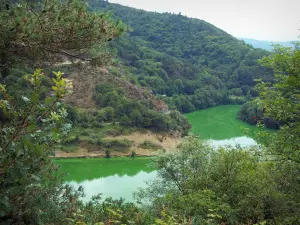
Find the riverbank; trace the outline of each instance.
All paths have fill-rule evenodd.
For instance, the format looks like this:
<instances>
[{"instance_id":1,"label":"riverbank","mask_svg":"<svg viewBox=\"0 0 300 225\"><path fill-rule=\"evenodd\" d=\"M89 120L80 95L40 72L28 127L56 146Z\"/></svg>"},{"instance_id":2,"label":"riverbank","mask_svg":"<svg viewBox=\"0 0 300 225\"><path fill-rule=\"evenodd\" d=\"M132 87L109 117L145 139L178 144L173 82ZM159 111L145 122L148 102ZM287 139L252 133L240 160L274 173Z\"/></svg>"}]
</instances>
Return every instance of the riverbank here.
<instances>
[{"instance_id":1,"label":"riverbank","mask_svg":"<svg viewBox=\"0 0 300 225\"><path fill-rule=\"evenodd\" d=\"M248 124L238 119L237 116L240 106L238 105L225 105L197 111L185 115L193 126L191 130L192 133L199 135L202 140L210 140L214 146L221 146L230 144L234 145L247 146L255 144L255 133L260 131L259 128ZM124 150L115 147L115 151L109 149L111 157L129 157L133 155L139 157L148 157L155 156L161 150L169 151L176 148L176 147L180 142L180 138L162 133L158 134L145 130L141 131L137 131L124 135L107 135L104 131L101 138L104 142L115 141L130 143L130 147ZM92 136L95 129L88 132L89 136L84 136L80 137L80 143L70 151L57 151L55 158L102 158L107 157L106 150L101 146L94 143L98 140L96 138L93 145L89 140L94 138ZM78 130L77 133L83 132L84 131Z\"/></svg>"},{"instance_id":2,"label":"riverbank","mask_svg":"<svg viewBox=\"0 0 300 225\"><path fill-rule=\"evenodd\" d=\"M148 157L155 156L161 150L169 151L176 148L179 143L180 145L180 138L164 134L157 134L150 132L145 133L139 132L135 132L128 135L114 136L108 136L103 140L129 140L132 144L129 150L125 152L120 152L114 151L110 152L110 157L131 157L133 152L135 157ZM77 152L72 152L56 151L54 158L60 159L69 158L103 158L107 157L106 151L97 146L90 146L87 142L82 142L78 148Z\"/></svg>"}]
</instances>

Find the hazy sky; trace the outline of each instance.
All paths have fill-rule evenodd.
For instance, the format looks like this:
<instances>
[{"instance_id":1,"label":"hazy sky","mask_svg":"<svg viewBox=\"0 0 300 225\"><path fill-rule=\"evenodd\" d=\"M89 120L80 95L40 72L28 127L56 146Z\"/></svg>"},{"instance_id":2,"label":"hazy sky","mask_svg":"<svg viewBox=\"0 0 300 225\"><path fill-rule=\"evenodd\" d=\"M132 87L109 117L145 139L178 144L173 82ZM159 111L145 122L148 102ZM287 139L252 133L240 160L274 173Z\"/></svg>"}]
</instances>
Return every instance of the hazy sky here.
<instances>
[{"instance_id":1,"label":"hazy sky","mask_svg":"<svg viewBox=\"0 0 300 225\"><path fill-rule=\"evenodd\" d=\"M202 19L224 30L234 36L237 37L251 38L260 40L283 41L297 40L300 34L300 0L108 0L110 2L147 10L159 12L168 12L181 13L190 17Z\"/></svg>"}]
</instances>

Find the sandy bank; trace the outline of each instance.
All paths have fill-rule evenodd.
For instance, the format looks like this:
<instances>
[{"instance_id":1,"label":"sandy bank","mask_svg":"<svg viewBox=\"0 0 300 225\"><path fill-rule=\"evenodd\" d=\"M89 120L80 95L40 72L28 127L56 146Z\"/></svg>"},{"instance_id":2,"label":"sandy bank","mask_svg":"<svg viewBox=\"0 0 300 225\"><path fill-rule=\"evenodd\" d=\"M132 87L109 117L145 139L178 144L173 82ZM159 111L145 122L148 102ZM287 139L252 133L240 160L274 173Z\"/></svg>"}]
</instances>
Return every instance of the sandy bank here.
<instances>
[{"instance_id":1,"label":"sandy bank","mask_svg":"<svg viewBox=\"0 0 300 225\"><path fill-rule=\"evenodd\" d=\"M113 137L114 136L108 136L104 139L115 140L122 140L126 139L132 141L132 146L128 152L111 152L111 157L130 157L132 152L134 151L137 157L149 157L154 156L159 152L154 150L150 149L141 148L140 145L146 141L149 141L154 144L161 146L163 150L169 151L175 148L180 142L180 138L175 137L168 135L159 134L155 134L151 132L143 133L139 132L135 132L131 134ZM68 153L61 151L56 151L55 158L102 158L106 156L105 152L101 149L97 149L97 147L93 148L93 152L92 150L87 148L86 144L81 144L77 152Z\"/></svg>"}]
</instances>

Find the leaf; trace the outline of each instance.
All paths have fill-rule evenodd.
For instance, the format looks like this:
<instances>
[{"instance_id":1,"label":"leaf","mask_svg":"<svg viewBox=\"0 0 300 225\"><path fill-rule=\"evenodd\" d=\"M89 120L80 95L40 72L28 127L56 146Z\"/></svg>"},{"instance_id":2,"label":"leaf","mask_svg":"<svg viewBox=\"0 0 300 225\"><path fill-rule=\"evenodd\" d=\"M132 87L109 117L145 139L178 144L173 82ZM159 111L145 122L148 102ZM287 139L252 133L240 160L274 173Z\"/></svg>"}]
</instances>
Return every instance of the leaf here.
<instances>
[{"instance_id":1,"label":"leaf","mask_svg":"<svg viewBox=\"0 0 300 225\"><path fill-rule=\"evenodd\" d=\"M27 128L28 131L31 132L37 129L37 126L34 124L30 124Z\"/></svg>"},{"instance_id":2,"label":"leaf","mask_svg":"<svg viewBox=\"0 0 300 225\"><path fill-rule=\"evenodd\" d=\"M24 141L25 146L26 145L28 149L30 149L34 146L33 145L28 138L25 138Z\"/></svg>"},{"instance_id":3,"label":"leaf","mask_svg":"<svg viewBox=\"0 0 300 225\"><path fill-rule=\"evenodd\" d=\"M34 152L36 156L38 156L42 155L43 151L43 148L41 146L37 145L35 145Z\"/></svg>"},{"instance_id":4,"label":"leaf","mask_svg":"<svg viewBox=\"0 0 300 225\"><path fill-rule=\"evenodd\" d=\"M37 102L38 101L40 96L39 95L38 93L34 92L31 97L31 101L33 102Z\"/></svg>"},{"instance_id":5,"label":"leaf","mask_svg":"<svg viewBox=\"0 0 300 225\"><path fill-rule=\"evenodd\" d=\"M48 105L52 105L54 101L51 97L47 97L45 100L45 103Z\"/></svg>"},{"instance_id":6,"label":"leaf","mask_svg":"<svg viewBox=\"0 0 300 225\"><path fill-rule=\"evenodd\" d=\"M10 207L9 200L10 199L6 196L5 196L1 198L0 199L0 205L3 205L8 208Z\"/></svg>"},{"instance_id":7,"label":"leaf","mask_svg":"<svg viewBox=\"0 0 300 225\"><path fill-rule=\"evenodd\" d=\"M60 134L56 132L52 132L52 138L54 141L58 141L60 137Z\"/></svg>"}]
</instances>

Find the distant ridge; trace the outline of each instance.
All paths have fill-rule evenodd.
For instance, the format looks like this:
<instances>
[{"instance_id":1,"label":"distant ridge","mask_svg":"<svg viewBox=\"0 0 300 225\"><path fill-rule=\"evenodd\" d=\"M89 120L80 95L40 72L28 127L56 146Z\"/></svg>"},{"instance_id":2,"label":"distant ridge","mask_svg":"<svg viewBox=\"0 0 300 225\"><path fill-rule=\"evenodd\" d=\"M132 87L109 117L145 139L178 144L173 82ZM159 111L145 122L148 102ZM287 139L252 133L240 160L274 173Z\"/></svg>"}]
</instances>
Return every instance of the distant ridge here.
<instances>
[{"instance_id":1,"label":"distant ridge","mask_svg":"<svg viewBox=\"0 0 300 225\"><path fill-rule=\"evenodd\" d=\"M264 49L268 51L271 51L273 48L273 44L279 44L285 47L293 47L292 41L286 42L266 41L268 40L259 40L247 38L237 38L241 40L242 40L246 43L251 45L255 48L259 48Z\"/></svg>"}]
</instances>

